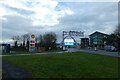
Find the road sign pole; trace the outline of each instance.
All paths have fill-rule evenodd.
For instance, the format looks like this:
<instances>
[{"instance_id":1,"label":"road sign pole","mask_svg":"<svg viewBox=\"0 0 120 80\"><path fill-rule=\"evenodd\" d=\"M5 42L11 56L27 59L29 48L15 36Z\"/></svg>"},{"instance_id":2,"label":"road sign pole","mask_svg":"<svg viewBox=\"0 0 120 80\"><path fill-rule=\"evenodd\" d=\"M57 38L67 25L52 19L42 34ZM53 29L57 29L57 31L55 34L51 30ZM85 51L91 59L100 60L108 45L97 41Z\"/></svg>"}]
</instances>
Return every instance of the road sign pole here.
<instances>
[{"instance_id":1,"label":"road sign pole","mask_svg":"<svg viewBox=\"0 0 120 80\"><path fill-rule=\"evenodd\" d=\"M30 35L29 46L29 52L34 52L35 50L35 42L36 44L35 39L35 35L33 34Z\"/></svg>"}]
</instances>

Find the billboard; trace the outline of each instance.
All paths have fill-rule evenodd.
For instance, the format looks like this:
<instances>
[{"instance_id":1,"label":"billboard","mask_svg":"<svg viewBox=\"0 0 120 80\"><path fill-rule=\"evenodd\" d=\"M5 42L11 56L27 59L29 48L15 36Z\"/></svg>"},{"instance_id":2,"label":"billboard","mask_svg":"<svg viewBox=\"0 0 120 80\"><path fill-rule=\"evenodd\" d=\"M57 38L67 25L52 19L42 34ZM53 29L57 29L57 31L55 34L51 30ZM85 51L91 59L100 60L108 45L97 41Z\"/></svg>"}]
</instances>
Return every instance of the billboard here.
<instances>
[{"instance_id":1,"label":"billboard","mask_svg":"<svg viewBox=\"0 0 120 80\"><path fill-rule=\"evenodd\" d=\"M35 36L36 35L32 34L30 36L30 41L28 42L30 42L29 46L29 50L30 52L35 51Z\"/></svg>"},{"instance_id":2,"label":"billboard","mask_svg":"<svg viewBox=\"0 0 120 80\"><path fill-rule=\"evenodd\" d=\"M73 46L74 44L74 40L72 39L64 39L64 45L67 46Z\"/></svg>"},{"instance_id":3,"label":"billboard","mask_svg":"<svg viewBox=\"0 0 120 80\"><path fill-rule=\"evenodd\" d=\"M69 31L69 35L76 36L84 36L84 32L80 31L81 32L75 31Z\"/></svg>"},{"instance_id":4,"label":"billboard","mask_svg":"<svg viewBox=\"0 0 120 80\"><path fill-rule=\"evenodd\" d=\"M63 31L64 36L65 35L78 36L84 36L84 32L82 31Z\"/></svg>"},{"instance_id":5,"label":"billboard","mask_svg":"<svg viewBox=\"0 0 120 80\"><path fill-rule=\"evenodd\" d=\"M73 46L75 44L72 42L64 42L64 45L67 46Z\"/></svg>"},{"instance_id":6,"label":"billboard","mask_svg":"<svg viewBox=\"0 0 120 80\"><path fill-rule=\"evenodd\" d=\"M72 39L64 39L64 42L74 42L74 40Z\"/></svg>"}]
</instances>

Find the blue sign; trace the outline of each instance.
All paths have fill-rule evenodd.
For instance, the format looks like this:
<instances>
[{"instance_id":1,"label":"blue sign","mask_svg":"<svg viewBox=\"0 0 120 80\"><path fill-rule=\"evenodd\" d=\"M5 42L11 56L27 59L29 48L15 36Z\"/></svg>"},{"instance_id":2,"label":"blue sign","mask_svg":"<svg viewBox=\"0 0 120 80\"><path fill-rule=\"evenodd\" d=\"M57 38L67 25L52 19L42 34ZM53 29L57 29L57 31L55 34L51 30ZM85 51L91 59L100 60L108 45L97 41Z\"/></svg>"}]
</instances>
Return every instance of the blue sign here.
<instances>
[{"instance_id":1,"label":"blue sign","mask_svg":"<svg viewBox=\"0 0 120 80\"><path fill-rule=\"evenodd\" d=\"M64 45L69 46L73 46L75 44L72 42L64 42Z\"/></svg>"}]
</instances>

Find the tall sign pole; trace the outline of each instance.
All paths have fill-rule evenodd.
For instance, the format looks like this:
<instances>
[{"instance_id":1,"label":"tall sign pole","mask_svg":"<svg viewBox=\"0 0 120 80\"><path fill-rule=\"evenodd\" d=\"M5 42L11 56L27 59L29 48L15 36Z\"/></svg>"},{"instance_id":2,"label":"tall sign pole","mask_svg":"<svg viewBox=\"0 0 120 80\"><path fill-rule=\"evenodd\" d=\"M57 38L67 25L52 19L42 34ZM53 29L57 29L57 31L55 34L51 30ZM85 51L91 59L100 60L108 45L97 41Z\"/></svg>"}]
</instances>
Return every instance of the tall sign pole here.
<instances>
[{"instance_id":1,"label":"tall sign pole","mask_svg":"<svg viewBox=\"0 0 120 80\"><path fill-rule=\"evenodd\" d=\"M29 48L29 52L31 52L35 51L35 42L36 44L35 39L35 35L33 34L30 35Z\"/></svg>"}]
</instances>

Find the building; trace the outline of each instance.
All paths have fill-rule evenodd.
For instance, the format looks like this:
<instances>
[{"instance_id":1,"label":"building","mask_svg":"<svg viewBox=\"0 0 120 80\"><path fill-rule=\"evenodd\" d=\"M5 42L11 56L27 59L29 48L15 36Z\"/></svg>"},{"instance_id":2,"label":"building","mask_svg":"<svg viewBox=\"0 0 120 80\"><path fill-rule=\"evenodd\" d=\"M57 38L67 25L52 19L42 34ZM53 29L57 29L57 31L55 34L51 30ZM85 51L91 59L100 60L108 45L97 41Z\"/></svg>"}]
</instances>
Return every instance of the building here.
<instances>
[{"instance_id":1,"label":"building","mask_svg":"<svg viewBox=\"0 0 120 80\"><path fill-rule=\"evenodd\" d=\"M9 53L10 51L10 44L0 44L0 52L5 53Z\"/></svg>"},{"instance_id":2,"label":"building","mask_svg":"<svg viewBox=\"0 0 120 80\"><path fill-rule=\"evenodd\" d=\"M90 46L94 48L95 48L95 47L100 49L104 47L105 43L104 38L105 38L109 35L99 32L98 33L97 31L89 35L90 41Z\"/></svg>"},{"instance_id":3,"label":"building","mask_svg":"<svg viewBox=\"0 0 120 80\"><path fill-rule=\"evenodd\" d=\"M81 48L88 48L89 44L89 38L81 38Z\"/></svg>"}]
</instances>

